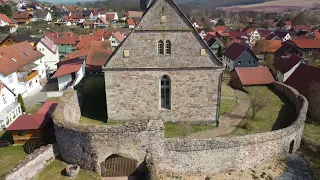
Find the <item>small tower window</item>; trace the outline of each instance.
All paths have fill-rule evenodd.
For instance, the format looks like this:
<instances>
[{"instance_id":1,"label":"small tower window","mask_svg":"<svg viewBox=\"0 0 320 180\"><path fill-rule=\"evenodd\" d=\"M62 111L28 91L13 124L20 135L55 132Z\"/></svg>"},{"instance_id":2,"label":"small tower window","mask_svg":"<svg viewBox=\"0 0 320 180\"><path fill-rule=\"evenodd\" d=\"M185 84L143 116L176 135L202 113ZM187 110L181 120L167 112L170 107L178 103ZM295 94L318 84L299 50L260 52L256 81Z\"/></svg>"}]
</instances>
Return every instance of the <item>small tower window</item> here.
<instances>
[{"instance_id":1,"label":"small tower window","mask_svg":"<svg viewBox=\"0 0 320 180\"><path fill-rule=\"evenodd\" d=\"M163 77L162 75L161 82L161 108L168 109L170 110L171 108L171 84L169 76L165 75Z\"/></svg>"},{"instance_id":2,"label":"small tower window","mask_svg":"<svg viewBox=\"0 0 320 180\"><path fill-rule=\"evenodd\" d=\"M171 55L171 43L168 39L166 42L165 51L166 56L167 55Z\"/></svg>"},{"instance_id":3,"label":"small tower window","mask_svg":"<svg viewBox=\"0 0 320 180\"><path fill-rule=\"evenodd\" d=\"M158 54L164 55L162 54L164 54L164 43L161 39L158 43Z\"/></svg>"}]
</instances>

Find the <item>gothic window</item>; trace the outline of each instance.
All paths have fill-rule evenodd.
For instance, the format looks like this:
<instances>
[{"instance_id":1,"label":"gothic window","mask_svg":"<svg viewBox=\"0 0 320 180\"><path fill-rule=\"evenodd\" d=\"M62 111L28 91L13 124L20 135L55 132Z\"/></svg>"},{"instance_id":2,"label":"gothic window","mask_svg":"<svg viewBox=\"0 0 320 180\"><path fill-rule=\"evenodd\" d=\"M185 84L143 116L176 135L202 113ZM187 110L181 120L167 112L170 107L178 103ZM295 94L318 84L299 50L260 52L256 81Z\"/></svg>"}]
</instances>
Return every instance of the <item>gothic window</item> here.
<instances>
[{"instance_id":1,"label":"gothic window","mask_svg":"<svg viewBox=\"0 0 320 180\"><path fill-rule=\"evenodd\" d=\"M171 55L171 43L168 39L166 42L165 49L165 54L167 55Z\"/></svg>"},{"instance_id":2,"label":"gothic window","mask_svg":"<svg viewBox=\"0 0 320 180\"><path fill-rule=\"evenodd\" d=\"M158 54L164 55L162 54L164 54L164 43L161 39L158 43Z\"/></svg>"},{"instance_id":3,"label":"gothic window","mask_svg":"<svg viewBox=\"0 0 320 180\"><path fill-rule=\"evenodd\" d=\"M168 109L170 110L171 108L171 86L170 79L167 75L163 75L165 76L162 76L161 81L161 108Z\"/></svg>"}]
</instances>

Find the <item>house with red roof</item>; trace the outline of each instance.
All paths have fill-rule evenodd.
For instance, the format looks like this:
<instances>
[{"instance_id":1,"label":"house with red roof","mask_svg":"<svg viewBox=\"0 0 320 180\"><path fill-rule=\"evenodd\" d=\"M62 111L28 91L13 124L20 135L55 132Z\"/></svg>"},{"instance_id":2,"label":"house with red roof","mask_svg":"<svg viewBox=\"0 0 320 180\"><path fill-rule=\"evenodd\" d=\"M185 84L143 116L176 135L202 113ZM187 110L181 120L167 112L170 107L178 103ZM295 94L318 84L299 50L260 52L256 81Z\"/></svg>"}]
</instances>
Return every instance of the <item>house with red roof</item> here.
<instances>
[{"instance_id":1,"label":"house with red roof","mask_svg":"<svg viewBox=\"0 0 320 180\"><path fill-rule=\"evenodd\" d=\"M52 79L53 79L57 78L58 86L59 91L62 91L69 87L73 87L72 88L78 84L82 79L84 76L85 78L85 69L86 63L85 58L78 58L74 59L61 61L56 65L58 65L58 69L52 77Z\"/></svg>"},{"instance_id":2,"label":"house with red roof","mask_svg":"<svg viewBox=\"0 0 320 180\"><path fill-rule=\"evenodd\" d=\"M309 95L310 89L314 83L320 84L320 68L311 66L303 63L301 63L296 69L284 83L294 88L302 94L308 98L309 98Z\"/></svg>"},{"instance_id":3,"label":"house with red roof","mask_svg":"<svg viewBox=\"0 0 320 180\"><path fill-rule=\"evenodd\" d=\"M0 14L0 25L1 27L11 25L9 24L13 24L13 21L4 14Z\"/></svg>"},{"instance_id":4,"label":"house with red roof","mask_svg":"<svg viewBox=\"0 0 320 180\"><path fill-rule=\"evenodd\" d=\"M118 31L113 33L112 32L111 38L110 36L109 41L111 42L111 46L113 50L114 49L125 39L125 36L121 33Z\"/></svg>"},{"instance_id":5,"label":"house with red roof","mask_svg":"<svg viewBox=\"0 0 320 180\"><path fill-rule=\"evenodd\" d=\"M216 32L225 33L229 33L231 31L229 27L225 26L216 26L213 31Z\"/></svg>"},{"instance_id":6,"label":"house with red roof","mask_svg":"<svg viewBox=\"0 0 320 180\"><path fill-rule=\"evenodd\" d=\"M47 73L51 73L57 70L57 65L55 65L59 62L60 58L58 48L58 46L53 43L50 39L44 37L40 39L40 40L36 46L37 49L43 54L44 54L43 61L44 61L47 72Z\"/></svg>"},{"instance_id":7,"label":"house with red roof","mask_svg":"<svg viewBox=\"0 0 320 180\"><path fill-rule=\"evenodd\" d=\"M292 22L290 21L284 21L286 30L290 30L292 27Z\"/></svg>"},{"instance_id":8,"label":"house with red roof","mask_svg":"<svg viewBox=\"0 0 320 180\"><path fill-rule=\"evenodd\" d=\"M71 53L73 51L73 47L76 45L76 41L77 37L74 33L70 32L46 32L45 35L45 37L51 40L54 44L58 46L59 56L60 54L60 59L64 59L66 55Z\"/></svg>"},{"instance_id":9,"label":"house with red roof","mask_svg":"<svg viewBox=\"0 0 320 180\"><path fill-rule=\"evenodd\" d=\"M6 130L7 131L11 132L13 138L14 144L19 145L25 145L26 143L43 144L53 135L54 130L52 118L52 114L55 109L57 105L57 101L46 101L39 110L38 110L36 114L30 115L25 114L18 117Z\"/></svg>"},{"instance_id":10,"label":"house with red roof","mask_svg":"<svg viewBox=\"0 0 320 180\"><path fill-rule=\"evenodd\" d=\"M22 113L21 106L19 105L21 104L16 101L17 97L15 93L3 82L0 79L0 129L6 128L12 124Z\"/></svg>"},{"instance_id":11,"label":"house with red roof","mask_svg":"<svg viewBox=\"0 0 320 180\"><path fill-rule=\"evenodd\" d=\"M293 25L293 30L297 33L305 34L308 33L312 32L312 26L310 25L295 25L294 27Z\"/></svg>"},{"instance_id":12,"label":"house with red roof","mask_svg":"<svg viewBox=\"0 0 320 180\"><path fill-rule=\"evenodd\" d=\"M243 67L235 68L235 72L234 70L231 74L231 78L230 85L235 88L243 90L245 86L249 86L266 85L272 84L275 81L272 75L267 67L263 67L259 66L261 67Z\"/></svg>"},{"instance_id":13,"label":"house with red roof","mask_svg":"<svg viewBox=\"0 0 320 180\"><path fill-rule=\"evenodd\" d=\"M29 24L27 23L31 22L32 17L33 18L32 14L31 14L27 11L15 11L17 12L13 13L12 18L19 24Z\"/></svg>"},{"instance_id":14,"label":"house with red roof","mask_svg":"<svg viewBox=\"0 0 320 180\"><path fill-rule=\"evenodd\" d=\"M257 28L246 28L242 30L243 33L244 31L249 38L249 40L251 44L255 44L255 42L261 38L260 34Z\"/></svg>"},{"instance_id":15,"label":"house with red roof","mask_svg":"<svg viewBox=\"0 0 320 180\"><path fill-rule=\"evenodd\" d=\"M279 82L284 83L294 72L301 63L305 63L302 57L295 54L288 58L284 58L278 59L274 62L273 66L274 66L277 72L276 76L276 80Z\"/></svg>"},{"instance_id":16,"label":"house with red roof","mask_svg":"<svg viewBox=\"0 0 320 180\"><path fill-rule=\"evenodd\" d=\"M110 21L116 22L119 21L119 17L117 12L106 12L105 15L107 20Z\"/></svg>"},{"instance_id":17,"label":"house with red roof","mask_svg":"<svg viewBox=\"0 0 320 180\"><path fill-rule=\"evenodd\" d=\"M274 53L275 57L276 60L282 58L286 58L290 57L295 54L303 57L304 56L308 54L309 53L305 50L297 46L293 43L290 41L285 41L287 42L283 42L281 47Z\"/></svg>"},{"instance_id":18,"label":"house with red roof","mask_svg":"<svg viewBox=\"0 0 320 180\"><path fill-rule=\"evenodd\" d=\"M105 19L107 18L102 17L98 17L94 24L94 28L97 29L95 28L100 28L101 29L109 27L110 24L108 20Z\"/></svg>"},{"instance_id":19,"label":"house with red roof","mask_svg":"<svg viewBox=\"0 0 320 180\"><path fill-rule=\"evenodd\" d=\"M296 39L289 42L292 43L298 47L307 51L312 54L313 51L320 51L320 40L316 39Z\"/></svg>"},{"instance_id":20,"label":"house with red roof","mask_svg":"<svg viewBox=\"0 0 320 180\"><path fill-rule=\"evenodd\" d=\"M137 23L133 20L135 19L128 19L127 18L125 27L131 29L135 28L136 24Z\"/></svg>"},{"instance_id":21,"label":"house with red roof","mask_svg":"<svg viewBox=\"0 0 320 180\"><path fill-rule=\"evenodd\" d=\"M34 49L35 48L26 41L14 44L0 49L0 80L4 83L16 94L20 94L24 97L29 96L27 95L35 92L41 88L41 81L46 81L46 70L45 65L43 60L44 54Z\"/></svg>"},{"instance_id":22,"label":"house with red roof","mask_svg":"<svg viewBox=\"0 0 320 180\"><path fill-rule=\"evenodd\" d=\"M223 62L226 69L226 70L231 71L232 71L237 67L257 67L258 65L258 59L251 50L250 47L246 46L242 44L237 43L233 43L230 47L226 49L222 56L222 62Z\"/></svg>"}]
</instances>

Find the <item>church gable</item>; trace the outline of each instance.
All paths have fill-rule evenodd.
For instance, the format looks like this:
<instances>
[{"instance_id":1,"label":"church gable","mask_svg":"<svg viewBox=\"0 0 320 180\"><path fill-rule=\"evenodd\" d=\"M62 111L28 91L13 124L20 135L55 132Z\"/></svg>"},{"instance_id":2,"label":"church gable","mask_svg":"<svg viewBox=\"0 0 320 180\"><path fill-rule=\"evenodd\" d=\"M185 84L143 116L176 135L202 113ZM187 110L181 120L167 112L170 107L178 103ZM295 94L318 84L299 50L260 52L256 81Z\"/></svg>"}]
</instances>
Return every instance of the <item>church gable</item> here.
<instances>
[{"instance_id":1,"label":"church gable","mask_svg":"<svg viewBox=\"0 0 320 180\"><path fill-rule=\"evenodd\" d=\"M193 28L192 26L184 16L178 8L176 4L171 0L156 0L153 4L135 29L138 30L192 30Z\"/></svg>"},{"instance_id":2,"label":"church gable","mask_svg":"<svg viewBox=\"0 0 320 180\"><path fill-rule=\"evenodd\" d=\"M222 67L223 65L212 52L210 49L197 33L188 20L172 0L156 0L143 17L138 25L122 43L116 50L105 66L107 68L175 68L198 67ZM166 15L166 21L162 22L162 15ZM164 8L164 13L161 12Z\"/></svg>"}]
</instances>

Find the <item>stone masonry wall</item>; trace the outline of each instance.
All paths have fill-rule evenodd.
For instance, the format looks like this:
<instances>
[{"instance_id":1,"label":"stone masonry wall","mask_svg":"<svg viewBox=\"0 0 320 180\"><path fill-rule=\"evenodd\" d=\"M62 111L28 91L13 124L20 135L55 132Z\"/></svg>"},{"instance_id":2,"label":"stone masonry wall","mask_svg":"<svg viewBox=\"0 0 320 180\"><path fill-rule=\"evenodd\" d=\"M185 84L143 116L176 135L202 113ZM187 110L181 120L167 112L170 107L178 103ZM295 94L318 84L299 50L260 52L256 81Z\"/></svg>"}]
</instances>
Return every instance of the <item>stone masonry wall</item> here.
<instances>
[{"instance_id":1,"label":"stone masonry wall","mask_svg":"<svg viewBox=\"0 0 320 180\"><path fill-rule=\"evenodd\" d=\"M219 76L222 71L216 70L168 70L164 71L149 70L143 71L105 71L106 101L107 99L108 118L112 120L122 121L139 120L160 119L164 121L169 121L174 122L179 121L202 122L209 122L214 123L216 119L218 90ZM170 77L171 85L171 110L162 109L161 106L160 91L161 85L160 80L163 75L167 75Z\"/></svg>"},{"instance_id":2,"label":"stone masonry wall","mask_svg":"<svg viewBox=\"0 0 320 180\"><path fill-rule=\"evenodd\" d=\"M100 173L100 163L104 161L107 157L113 154L117 154L135 159L141 164L146 158L151 156L158 172L169 173L177 175L194 175L215 173L220 171L239 170L253 167L268 162L284 158L289 154L290 145L293 141L293 152L299 148L302 135L308 107L308 103L306 99L295 90L283 84L275 83L274 86L277 90L283 93L290 99L297 109L297 118L291 126L280 130L265 133L243 136L227 138L217 138L200 140L170 139L164 139L164 128L161 120L146 120L134 121L125 125L112 127L106 126L82 126L73 122L69 122L68 118L70 107L64 110L64 106L78 106L78 104L59 104L57 109L54 114L56 135L61 157L68 163L78 164L83 168L90 169ZM73 97L67 94L62 99Z\"/></svg>"},{"instance_id":3,"label":"stone masonry wall","mask_svg":"<svg viewBox=\"0 0 320 180\"><path fill-rule=\"evenodd\" d=\"M58 154L58 151L56 145L52 145L50 144L46 146L43 146L31 154L26 157L26 159L19 163L16 168L13 169L5 178L5 180L10 180L27 179L31 179L44 169L49 163L53 161Z\"/></svg>"}]
</instances>

